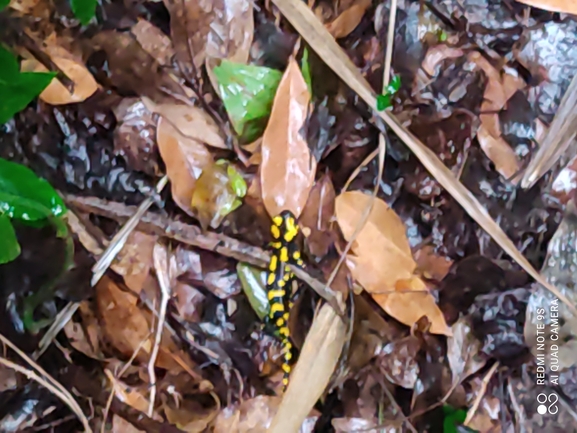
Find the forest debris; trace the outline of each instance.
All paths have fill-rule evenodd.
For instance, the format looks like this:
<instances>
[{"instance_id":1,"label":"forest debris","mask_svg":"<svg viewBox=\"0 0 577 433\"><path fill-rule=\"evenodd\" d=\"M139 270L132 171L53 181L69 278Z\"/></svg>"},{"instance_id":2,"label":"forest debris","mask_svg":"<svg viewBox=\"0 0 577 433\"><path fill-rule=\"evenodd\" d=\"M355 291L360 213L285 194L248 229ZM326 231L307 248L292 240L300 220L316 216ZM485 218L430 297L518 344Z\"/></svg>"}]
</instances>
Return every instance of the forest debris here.
<instances>
[{"instance_id":1,"label":"forest debris","mask_svg":"<svg viewBox=\"0 0 577 433\"><path fill-rule=\"evenodd\" d=\"M166 166L166 171L171 183L172 197L179 207L189 214L194 216L191 206L191 200L197 179L199 178L203 170L214 164L212 156L203 144L192 138L188 138L179 133L170 123L163 118L160 118L157 127L157 141L160 153Z\"/></svg>"},{"instance_id":2,"label":"forest debris","mask_svg":"<svg viewBox=\"0 0 577 433\"><path fill-rule=\"evenodd\" d=\"M424 166L447 191L481 227L487 232L504 251L508 254L528 273L570 308L573 313L577 315L577 309L573 303L554 286L545 280L524 256L483 206L440 160L437 156L403 126L396 117L385 111L375 112L409 148ZM377 107L377 95L352 61L321 24L307 5L296 0L272 0L281 12L325 63L355 92L371 107Z\"/></svg>"},{"instance_id":3,"label":"forest debris","mask_svg":"<svg viewBox=\"0 0 577 433\"><path fill-rule=\"evenodd\" d=\"M175 53L173 47L172 42L169 37L165 34L157 27L142 18L138 18L136 23L131 27L131 32L144 50L157 60L160 65L171 65L171 60Z\"/></svg>"},{"instance_id":4,"label":"forest debris","mask_svg":"<svg viewBox=\"0 0 577 433\"><path fill-rule=\"evenodd\" d=\"M290 61L277 90L268 124L263 136L262 147L262 162L260 174L263 202L270 216L278 215L284 210L290 210L298 219L307 201L309 193L313 185L316 169L316 161L310 152L303 130L306 121L310 96L307 86L296 60L293 57Z\"/></svg>"},{"instance_id":5,"label":"forest debris","mask_svg":"<svg viewBox=\"0 0 577 433\"><path fill-rule=\"evenodd\" d=\"M116 398L121 402L125 403L144 414L147 412L148 400L138 389L137 387L129 386L120 379L115 377L113 373L109 369L105 369L104 371L111 384L112 389ZM162 417L155 413L150 417L158 421L162 421Z\"/></svg>"},{"instance_id":6,"label":"forest debris","mask_svg":"<svg viewBox=\"0 0 577 433\"><path fill-rule=\"evenodd\" d=\"M495 138L484 124L481 124L477 131L477 139L482 149L486 155L495 165L495 169L506 179L510 179L515 183L516 183L512 177L520 171L520 161L512 147L506 142L502 136Z\"/></svg>"},{"instance_id":7,"label":"forest debris","mask_svg":"<svg viewBox=\"0 0 577 433\"><path fill-rule=\"evenodd\" d=\"M427 279L431 279L438 282L442 281L449 271L453 263L453 261L447 257L441 256L434 252L434 247L431 245L425 245L414 252L414 258L417 264L417 270L420 275Z\"/></svg>"},{"instance_id":8,"label":"forest debris","mask_svg":"<svg viewBox=\"0 0 577 433\"><path fill-rule=\"evenodd\" d=\"M415 273L417 265L412 256L404 225L396 213L382 200L376 198L373 208L365 225L356 238L347 261L349 267L354 277L363 287L388 314L410 327L423 316L427 316L432 324L430 332L450 335L450 331L433 297L428 291L425 284ZM370 197L358 191L342 193L336 200L336 212L337 220L346 240L349 240Z\"/></svg>"},{"instance_id":9,"label":"forest debris","mask_svg":"<svg viewBox=\"0 0 577 433\"><path fill-rule=\"evenodd\" d=\"M328 30L335 39L343 38L349 35L360 23L366 11L371 5L371 0L358 0L344 11L334 20L326 26Z\"/></svg>"}]
</instances>

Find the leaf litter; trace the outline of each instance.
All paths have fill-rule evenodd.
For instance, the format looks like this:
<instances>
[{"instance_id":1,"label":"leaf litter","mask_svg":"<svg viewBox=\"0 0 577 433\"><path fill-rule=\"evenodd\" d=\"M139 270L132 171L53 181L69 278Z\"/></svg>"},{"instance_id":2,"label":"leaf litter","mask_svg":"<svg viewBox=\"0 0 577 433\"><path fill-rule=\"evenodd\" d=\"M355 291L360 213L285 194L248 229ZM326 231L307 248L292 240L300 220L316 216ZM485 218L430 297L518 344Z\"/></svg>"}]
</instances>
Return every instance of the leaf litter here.
<instances>
[{"instance_id":1,"label":"leaf litter","mask_svg":"<svg viewBox=\"0 0 577 433\"><path fill-rule=\"evenodd\" d=\"M574 74L574 18L486 2L398 5L390 78L399 77L388 111L375 113L382 84L390 4L372 8L369 1L311 2L223 0L210 6L196 0L140 5L98 5L100 14L82 29L59 9L47 14L38 6L17 5L18 14L32 14L39 23L31 41L22 35L9 41L20 71L53 71L59 74L42 94L2 127L0 157L27 165L61 192L72 215L67 219L78 239L74 266L37 310L35 318L52 318L69 303L80 306L40 364L94 402L91 421L96 428L107 423L115 431L311 431L367 429L393 431L463 431L507 431L522 424L526 430L571 429L575 422L566 408L575 403L574 320L571 266L574 261L574 161L565 156L526 192L525 172ZM290 386L281 394L280 345L261 323L269 308L263 280L268 250L270 217L288 208L299 218L306 269L295 271L302 280L289 321L296 348ZM19 316L23 300L47 277L43 267L58 268L59 257L40 228L14 224L21 256L0 268L8 314L0 331L34 350L35 340L22 338ZM562 400L556 420L540 416L534 403L540 391L534 381L541 376L536 339L538 307L544 303L562 319L563 345L550 342L546 357L548 389ZM98 285L89 287L91 260L99 257L145 196L152 204ZM60 402L53 413L38 411L30 423L46 424L70 414ZM384 167L364 160L378 149L377 135L388 134ZM72 368L98 377L101 389L90 390L74 379ZM349 240L352 246L330 288L322 290ZM25 389L18 395L8 395L14 417L32 394ZM353 236L375 186L379 191L365 225ZM562 3L542 1L530 5L568 14ZM155 192L154 186L166 173L171 191ZM164 266L153 266L154 248L165 250ZM63 421L64 431L79 431L77 420ZM172 291L167 299L161 296L163 284ZM114 390L109 410L105 405L112 386Z\"/></svg>"}]
</instances>

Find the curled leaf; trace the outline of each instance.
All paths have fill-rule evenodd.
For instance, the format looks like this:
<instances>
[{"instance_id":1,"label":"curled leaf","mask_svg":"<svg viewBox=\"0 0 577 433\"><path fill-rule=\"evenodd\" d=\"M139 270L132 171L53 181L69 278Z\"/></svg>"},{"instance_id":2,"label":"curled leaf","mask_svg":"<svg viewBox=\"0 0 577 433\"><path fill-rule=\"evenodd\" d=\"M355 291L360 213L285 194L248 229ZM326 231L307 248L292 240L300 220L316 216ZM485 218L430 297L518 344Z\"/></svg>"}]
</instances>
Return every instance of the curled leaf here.
<instances>
[{"instance_id":1,"label":"curled leaf","mask_svg":"<svg viewBox=\"0 0 577 433\"><path fill-rule=\"evenodd\" d=\"M354 277L387 313L404 324L411 326L425 315L431 323L431 333L450 335L450 331L438 306L422 280L415 275L416 263L413 259L404 224L396 213L383 200L375 199L373 207L366 223L356 238L347 261ZM354 232L371 197L361 192L353 191L341 194L336 200L336 214L338 223L346 240L350 241Z\"/></svg>"}]
</instances>

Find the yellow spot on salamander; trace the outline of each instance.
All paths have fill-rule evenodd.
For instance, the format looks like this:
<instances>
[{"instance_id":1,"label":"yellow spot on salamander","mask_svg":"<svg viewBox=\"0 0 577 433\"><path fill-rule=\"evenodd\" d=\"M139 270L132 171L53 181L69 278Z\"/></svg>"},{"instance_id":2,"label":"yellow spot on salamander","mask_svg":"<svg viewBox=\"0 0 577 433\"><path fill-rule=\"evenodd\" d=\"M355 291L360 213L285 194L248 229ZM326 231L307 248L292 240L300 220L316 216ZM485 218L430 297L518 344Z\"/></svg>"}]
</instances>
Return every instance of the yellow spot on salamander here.
<instances>
[{"instance_id":1,"label":"yellow spot on salamander","mask_svg":"<svg viewBox=\"0 0 577 433\"><path fill-rule=\"evenodd\" d=\"M286 282L288 282L292 276L290 273L285 273L283 277L283 280Z\"/></svg>"},{"instance_id":2,"label":"yellow spot on salamander","mask_svg":"<svg viewBox=\"0 0 577 433\"><path fill-rule=\"evenodd\" d=\"M281 248L282 247L282 243L280 241L278 242L272 242L271 245L273 248L277 250Z\"/></svg>"},{"instance_id":3,"label":"yellow spot on salamander","mask_svg":"<svg viewBox=\"0 0 577 433\"><path fill-rule=\"evenodd\" d=\"M287 377L285 377L282 379L282 383L285 388L288 386L289 381Z\"/></svg>"},{"instance_id":4,"label":"yellow spot on salamander","mask_svg":"<svg viewBox=\"0 0 577 433\"><path fill-rule=\"evenodd\" d=\"M284 305L281 303L273 303L271 306L270 312L271 316L275 314L276 313L280 313L284 312Z\"/></svg>"},{"instance_id":5,"label":"yellow spot on salamander","mask_svg":"<svg viewBox=\"0 0 577 433\"><path fill-rule=\"evenodd\" d=\"M285 287L286 283L285 281L281 279L282 280L277 281L277 283L275 283L279 286L277 287Z\"/></svg>"},{"instance_id":6,"label":"yellow spot on salamander","mask_svg":"<svg viewBox=\"0 0 577 433\"><path fill-rule=\"evenodd\" d=\"M294 218L290 217L286 217L288 218L285 221L285 229L284 238L286 242L292 242L296 237L298 233L298 227L295 222Z\"/></svg>"},{"instance_id":7,"label":"yellow spot on salamander","mask_svg":"<svg viewBox=\"0 0 577 433\"><path fill-rule=\"evenodd\" d=\"M275 277L274 273L269 273L267 281L267 285L271 286L272 285L273 285L275 281Z\"/></svg>"},{"instance_id":8,"label":"yellow spot on salamander","mask_svg":"<svg viewBox=\"0 0 577 433\"><path fill-rule=\"evenodd\" d=\"M275 240L280 238L281 235L279 227L276 225L271 225L271 234Z\"/></svg>"},{"instance_id":9,"label":"yellow spot on salamander","mask_svg":"<svg viewBox=\"0 0 577 433\"><path fill-rule=\"evenodd\" d=\"M300 261L301 256L299 251L294 251L293 254L293 259L298 261L299 259Z\"/></svg>"},{"instance_id":10,"label":"yellow spot on salamander","mask_svg":"<svg viewBox=\"0 0 577 433\"><path fill-rule=\"evenodd\" d=\"M288 248L283 246L280 250L280 255L279 259L281 262L282 263L287 263L289 259L288 254ZM294 257L294 254L293 255Z\"/></svg>"},{"instance_id":11,"label":"yellow spot on salamander","mask_svg":"<svg viewBox=\"0 0 577 433\"><path fill-rule=\"evenodd\" d=\"M289 320L289 312L285 312L283 316L284 320L287 321Z\"/></svg>"},{"instance_id":12,"label":"yellow spot on salamander","mask_svg":"<svg viewBox=\"0 0 577 433\"><path fill-rule=\"evenodd\" d=\"M271 301L275 299L276 298L284 298L284 297L286 294L285 290L269 290L268 295L268 299Z\"/></svg>"},{"instance_id":13,"label":"yellow spot on salamander","mask_svg":"<svg viewBox=\"0 0 577 433\"><path fill-rule=\"evenodd\" d=\"M278 259L276 255L272 255L269 265L269 268L270 272L275 272L277 268Z\"/></svg>"},{"instance_id":14,"label":"yellow spot on salamander","mask_svg":"<svg viewBox=\"0 0 577 433\"><path fill-rule=\"evenodd\" d=\"M291 370L290 365L289 365L285 363L283 363L282 368L283 371L288 374Z\"/></svg>"},{"instance_id":15,"label":"yellow spot on salamander","mask_svg":"<svg viewBox=\"0 0 577 433\"><path fill-rule=\"evenodd\" d=\"M285 337L289 337L289 328L286 326L284 326L279 329L279 333L280 335Z\"/></svg>"},{"instance_id":16,"label":"yellow spot on salamander","mask_svg":"<svg viewBox=\"0 0 577 433\"><path fill-rule=\"evenodd\" d=\"M282 318L278 318L276 322L276 326L279 328L283 327L285 323L285 320Z\"/></svg>"}]
</instances>

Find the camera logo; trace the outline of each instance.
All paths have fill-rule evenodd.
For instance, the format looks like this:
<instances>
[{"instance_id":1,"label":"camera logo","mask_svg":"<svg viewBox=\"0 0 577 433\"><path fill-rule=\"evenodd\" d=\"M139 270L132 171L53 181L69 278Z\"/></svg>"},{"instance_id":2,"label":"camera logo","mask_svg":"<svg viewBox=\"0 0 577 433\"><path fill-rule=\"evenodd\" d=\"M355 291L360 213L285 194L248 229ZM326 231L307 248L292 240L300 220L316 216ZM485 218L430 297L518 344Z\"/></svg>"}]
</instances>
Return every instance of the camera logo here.
<instances>
[{"instance_id":1,"label":"camera logo","mask_svg":"<svg viewBox=\"0 0 577 433\"><path fill-rule=\"evenodd\" d=\"M558 403L559 398L556 393L552 393L548 394L544 393L537 394L537 402L540 404L537 408L537 412L541 415L549 414L553 415L557 414L558 410L557 401Z\"/></svg>"}]
</instances>

